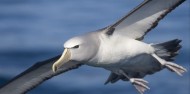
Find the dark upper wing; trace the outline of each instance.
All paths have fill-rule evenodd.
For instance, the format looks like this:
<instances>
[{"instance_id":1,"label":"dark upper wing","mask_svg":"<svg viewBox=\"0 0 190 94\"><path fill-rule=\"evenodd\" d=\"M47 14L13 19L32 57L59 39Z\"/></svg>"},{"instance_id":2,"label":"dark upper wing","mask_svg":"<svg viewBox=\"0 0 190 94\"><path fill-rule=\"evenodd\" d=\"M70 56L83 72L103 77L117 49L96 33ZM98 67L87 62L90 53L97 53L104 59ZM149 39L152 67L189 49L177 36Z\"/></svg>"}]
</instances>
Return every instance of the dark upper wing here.
<instances>
[{"instance_id":1,"label":"dark upper wing","mask_svg":"<svg viewBox=\"0 0 190 94\"><path fill-rule=\"evenodd\" d=\"M0 94L21 94L25 93L30 90L34 88L43 82L61 73L65 72L69 70L74 69L80 66L81 65L77 65L77 63L71 62L69 62L69 64L61 68L55 73L52 70L52 66L54 62L58 59L59 59L60 55L45 61L39 62L34 65L25 71L14 78L6 84L4 86L0 87Z\"/></svg>"},{"instance_id":2,"label":"dark upper wing","mask_svg":"<svg viewBox=\"0 0 190 94\"><path fill-rule=\"evenodd\" d=\"M164 17L170 12L183 2L186 0L144 0L144 2L142 3L134 9L127 15L118 21L114 24L110 26L106 29L109 29L105 31L107 35L108 34L112 34L112 33L129 37L136 39L140 39L139 40L143 39L144 35L149 31L154 28L163 17Z\"/></svg>"}]
</instances>

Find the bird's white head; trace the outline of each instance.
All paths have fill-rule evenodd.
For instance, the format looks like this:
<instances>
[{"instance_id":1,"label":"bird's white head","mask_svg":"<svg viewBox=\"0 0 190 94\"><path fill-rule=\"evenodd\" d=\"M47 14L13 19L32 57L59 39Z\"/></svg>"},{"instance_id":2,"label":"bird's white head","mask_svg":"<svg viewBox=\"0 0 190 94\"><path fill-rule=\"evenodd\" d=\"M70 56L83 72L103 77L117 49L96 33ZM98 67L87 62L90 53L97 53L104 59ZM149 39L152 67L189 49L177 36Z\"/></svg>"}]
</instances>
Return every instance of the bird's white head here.
<instances>
[{"instance_id":1,"label":"bird's white head","mask_svg":"<svg viewBox=\"0 0 190 94\"><path fill-rule=\"evenodd\" d=\"M61 57L54 63L52 68L54 72L59 68L65 64L69 63L69 61L75 61L77 63L85 63L89 61L91 59L96 55L98 49L97 48L99 47L96 47L98 42L97 43L96 39L92 39L95 38L89 35L85 35L83 36L75 37L70 39L64 43L64 51Z\"/></svg>"}]
</instances>

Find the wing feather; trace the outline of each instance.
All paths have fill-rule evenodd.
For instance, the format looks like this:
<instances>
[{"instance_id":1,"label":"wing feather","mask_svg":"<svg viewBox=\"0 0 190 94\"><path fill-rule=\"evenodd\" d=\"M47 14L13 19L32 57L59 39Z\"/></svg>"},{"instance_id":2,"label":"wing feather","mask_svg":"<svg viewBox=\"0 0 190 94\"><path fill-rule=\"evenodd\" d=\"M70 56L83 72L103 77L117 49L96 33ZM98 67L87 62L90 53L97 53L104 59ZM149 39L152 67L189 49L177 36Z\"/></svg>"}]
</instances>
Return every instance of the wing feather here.
<instances>
[{"instance_id":1,"label":"wing feather","mask_svg":"<svg viewBox=\"0 0 190 94\"><path fill-rule=\"evenodd\" d=\"M107 32L111 32L114 34L123 35L132 38L136 39L141 40L143 39L144 35L152 29L156 27L159 21L163 18L170 12L173 10L179 5L185 1L186 0L146 0L134 9L127 15L112 25L107 28L106 33L107 34L111 34ZM115 31L113 33L113 27Z\"/></svg>"},{"instance_id":2,"label":"wing feather","mask_svg":"<svg viewBox=\"0 0 190 94\"><path fill-rule=\"evenodd\" d=\"M72 69L78 68L81 64L78 64L73 62L69 62L70 64L66 66L61 68L55 73L52 70L52 66L55 61L59 59L60 55L51 59L40 62L39 62L35 64L31 67L25 71L14 78L6 84L0 87L0 94L24 94L30 90L34 88L45 81L53 77L54 76L58 75L64 72L68 71Z\"/></svg>"}]
</instances>

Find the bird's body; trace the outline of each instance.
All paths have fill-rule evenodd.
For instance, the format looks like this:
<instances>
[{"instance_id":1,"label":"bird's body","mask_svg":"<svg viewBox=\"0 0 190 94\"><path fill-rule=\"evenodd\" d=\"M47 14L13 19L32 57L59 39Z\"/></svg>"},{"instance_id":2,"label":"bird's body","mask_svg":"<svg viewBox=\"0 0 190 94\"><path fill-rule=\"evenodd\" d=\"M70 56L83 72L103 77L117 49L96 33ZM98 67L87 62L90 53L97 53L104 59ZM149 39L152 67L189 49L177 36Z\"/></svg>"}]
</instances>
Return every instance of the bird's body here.
<instances>
[{"instance_id":1,"label":"bird's body","mask_svg":"<svg viewBox=\"0 0 190 94\"><path fill-rule=\"evenodd\" d=\"M152 60L151 54L153 54L155 50L154 49L150 44L146 44L146 43L123 36L117 36L111 37L103 35L100 35L99 39L100 47L97 48L99 48L96 55L87 62L86 64L91 66L100 67L107 69L117 74L120 74L117 72L121 69L123 69L127 71L135 71L139 72L145 70L149 70L151 69L143 68L142 67L142 66L151 68L155 66L152 66L157 64L154 62L150 62L151 58ZM143 58L143 62L142 60Z\"/></svg>"}]
</instances>

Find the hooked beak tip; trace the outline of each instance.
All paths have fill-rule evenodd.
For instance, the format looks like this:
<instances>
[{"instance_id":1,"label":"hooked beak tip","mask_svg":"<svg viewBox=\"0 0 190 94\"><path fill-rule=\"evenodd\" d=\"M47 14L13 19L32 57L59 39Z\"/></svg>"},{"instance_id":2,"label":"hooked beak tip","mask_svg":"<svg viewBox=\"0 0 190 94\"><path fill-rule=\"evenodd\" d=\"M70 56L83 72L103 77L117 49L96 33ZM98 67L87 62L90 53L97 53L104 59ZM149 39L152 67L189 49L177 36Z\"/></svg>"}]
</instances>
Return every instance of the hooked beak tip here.
<instances>
[{"instance_id":1,"label":"hooked beak tip","mask_svg":"<svg viewBox=\"0 0 190 94\"><path fill-rule=\"evenodd\" d=\"M69 61L70 55L70 53L68 49L65 49L63 53L59 59L53 64L52 69L54 73L62 66Z\"/></svg>"},{"instance_id":2,"label":"hooked beak tip","mask_svg":"<svg viewBox=\"0 0 190 94\"><path fill-rule=\"evenodd\" d=\"M57 67L54 63L52 69L54 73L56 72L58 68Z\"/></svg>"}]
</instances>

